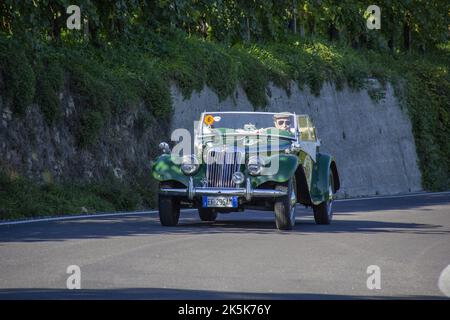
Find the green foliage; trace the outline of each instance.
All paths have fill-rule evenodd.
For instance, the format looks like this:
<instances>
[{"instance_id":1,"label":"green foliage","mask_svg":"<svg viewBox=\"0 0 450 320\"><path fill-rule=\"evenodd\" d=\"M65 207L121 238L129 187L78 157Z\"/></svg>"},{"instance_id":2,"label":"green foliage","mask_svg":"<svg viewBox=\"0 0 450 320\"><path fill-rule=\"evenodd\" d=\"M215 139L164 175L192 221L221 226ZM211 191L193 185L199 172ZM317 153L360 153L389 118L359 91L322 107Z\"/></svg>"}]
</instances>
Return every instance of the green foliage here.
<instances>
[{"instance_id":1,"label":"green foliage","mask_svg":"<svg viewBox=\"0 0 450 320\"><path fill-rule=\"evenodd\" d=\"M36 86L36 93L35 97L36 103L40 106L42 113L48 124L50 125L60 118L62 114L60 106L59 94L63 88L64 80L64 75L63 70L57 61L52 60L39 66L37 75Z\"/></svg>"},{"instance_id":2,"label":"green foliage","mask_svg":"<svg viewBox=\"0 0 450 320\"><path fill-rule=\"evenodd\" d=\"M407 84L407 95L406 100L409 107L409 112L412 123L422 174L422 179L424 188L430 190L446 190L450 185L450 80L448 75L448 71L438 67L424 63L416 63L413 67L414 75L410 75Z\"/></svg>"},{"instance_id":3,"label":"green foliage","mask_svg":"<svg viewBox=\"0 0 450 320\"><path fill-rule=\"evenodd\" d=\"M144 60L142 65L145 65L143 74L140 82L142 98L150 112L156 117L164 121L169 121L172 113L172 104L169 85L168 81L164 77L162 73L153 61L148 61Z\"/></svg>"},{"instance_id":4,"label":"green foliage","mask_svg":"<svg viewBox=\"0 0 450 320\"><path fill-rule=\"evenodd\" d=\"M0 71L3 77L4 95L5 99L12 105L12 110L15 114L24 115L28 106L32 103L35 91L35 75L29 59L24 50L18 43L4 39L0 39Z\"/></svg>"},{"instance_id":5,"label":"green foliage","mask_svg":"<svg viewBox=\"0 0 450 320\"><path fill-rule=\"evenodd\" d=\"M267 84L270 79L267 71L263 64L256 58L251 55L243 48L235 47L233 51L233 54L237 63L238 75L239 81L249 100L255 108L264 108L267 104L266 88Z\"/></svg>"},{"instance_id":6,"label":"green foliage","mask_svg":"<svg viewBox=\"0 0 450 320\"><path fill-rule=\"evenodd\" d=\"M85 147L93 145L96 141L104 124L104 118L101 112L94 110L88 110L83 113L80 118L79 135L79 143L81 147Z\"/></svg>"},{"instance_id":7,"label":"green foliage","mask_svg":"<svg viewBox=\"0 0 450 320\"><path fill-rule=\"evenodd\" d=\"M133 190L130 186L125 185L117 180L114 180L109 183L104 182L102 184L90 186L90 190L97 196L111 204L116 211L127 211L136 210L141 200L140 195Z\"/></svg>"},{"instance_id":8,"label":"green foliage","mask_svg":"<svg viewBox=\"0 0 450 320\"><path fill-rule=\"evenodd\" d=\"M368 94L373 101L378 103L384 99L386 95L386 91L382 88L371 88L367 90Z\"/></svg>"},{"instance_id":9,"label":"green foliage","mask_svg":"<svg viewBox=\"0 0 450 320\"><path fill-rule=\"evenodd\" d=\"M218 96L222 100L231 95L237 84L237 67L235 62L226 49L219 44L193 37L192 39L181 33L177 33L173 39L166 39L162 38L158 43L165 42L169 52L160 52L155 48L155 52L161 60L167 71L167 76L175 81L180 88L185 97L189 97L193 91L201 91L205 84L215 91Z\"/></svg>"},{"instance_id":10,"label":"green foliage","mask_svg":"<svg viewBox=\"0 0 450 320\"><path fill-rule=\"evenodd\" d=\"M219 47L219 50L214 50L209 58L209 67L207 71L206 84L214 90L218 95L219 99L223 100L227 97L231 95L235 89L237 84L237 70L236 66L233 62L231 57L226 51Z\"/></svg>"},{"instance_id":11,"label":"green foliage","mask_svg":"<svg viewBox=\"0 0 450 320\"><path fill-rule=\"evenodd\" d=\"M257 59L264 68L267 76L274 84L287 90L288 86L289 77L287 64L283 58L283 57L276 53L276 45L269 43L264 45L258 45L254 44L248 47L246 51L251 56Z\"/></svg>"},{"instance_id":12,"label":"green foliage","mask_svg":"<svg viewBox=\"0 0 450 320\"><path fill-rule=\"evenodd\" d=\"M0 172L0 219L18 219L31 217L68 214L79 214L85 212L131 211L136 209L155 205L155 185L150 185L149 178L140 177L132 186L116 179L107 179L101 183L76 184L72 183L52 183L38 184L22 177L12 177L4 172Z\"/></svg>"},{"instance_id":13,"label":"green foliage","mask_svg":"<svg viewBox=\"0 0 450 320\"><path fill-rule=\"evenodd\" d=\"M0 173L0 219L14 219L27 217L44 216L58 214L74 214L83 212L83 207L90 211L110 211L115 209L113 205L104 199L91 192L84 186L68 185L58 185L52 184L38 185L26 179L18 177L14 178L8 177L5 173Z\"/></svg>"},{"instance_id":14,"label":"green foliage","mask_svg":"<svg viewBox=\"0 0 450 320\"><path fill-rule=\"evenodd\" d=\"M366 28L367 8L372 1L332 0L240 0L204 1L179 0L175 1L158 0L152 1L113 1L81 0L76 3L82 8L82 18L89 19L89 40L96 44L122 37L131 39L138 29L153 33L169 30L178 30L207 39L229 44L261 40L280 41L292 34L298 34L308 37L322 37L359 48L390 50L428 50L437 44L446 40L448 23L448 3L444 1L400 0L380 0L376 3L381 9L382 29L376 31ZM57 43L67 40L84 41L77 31L67 30L65 24L67 18L66 9L71 3L66 0L60 0L42 3L38 1L33 7L26 2L14 0L5 0L0 3L0 32L7 35L20 34L24 38L33 42L33 47L37 47L42 39L49 39Z\"/></svg>"},{"instance_id":15,"label":"green foliage","mask_svg":"<svg viewBox=\"0 0 450 320\"><path fill-rule=\"evenodd\" d=\"M70 87L77 96L78 100L83 106L83 107L95 110L103 114L108 114L111 110L112 99L114 90L113 86L107 80L107 70L105 66L91 56L96 53L94 52L90 51L84 54L80 53L70 53L66 55L68 59L64 67L69 71L70 77Z\"/></svg>"}]
</instances>

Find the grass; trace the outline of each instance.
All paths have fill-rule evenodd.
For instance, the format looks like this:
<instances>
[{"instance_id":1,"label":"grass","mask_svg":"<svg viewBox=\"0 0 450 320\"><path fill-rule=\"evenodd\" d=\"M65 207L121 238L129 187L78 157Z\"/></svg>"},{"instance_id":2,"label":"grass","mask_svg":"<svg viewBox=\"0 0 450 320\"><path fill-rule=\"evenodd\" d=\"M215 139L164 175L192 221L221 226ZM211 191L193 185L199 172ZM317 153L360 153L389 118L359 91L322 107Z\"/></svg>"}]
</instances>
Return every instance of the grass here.
<instances>
[{"instance_id":1,"label":"grass","mask_svg":"<svg viewBox=\"0 0 450 320\"><path fill-rule=\"evenodd\" d=\"M0 219L18 219L32 217L67 214L120 211L130 211L155 205L153 194L150 190L155 188L154 183L150 181L128 185L118 180L110 180L97 183L76 184L70 183L50 183L39 184L22 177L12 177L4 173L0 173Z\"/></svg>"},{"instance_id":2,"label":"grass","mask_svg":"<svg viewBox=\"0 0 450 320\"><path fill-rule=\"evenodd\" d=\"M314 95L319 95L324 82L332 82L339 91L346 85L353 90L367 89L374 102L383 100L385 85L389 82L393 84L398 98L410 115L422 174L422 185L429 190L444 190L450 187L450 114L449 44L443 45L425 55L390 53L367 50L356 50L319 39L307 39L287 38L277 43L265 42L229 46L185 35L180 32L170 32L165 35L151 34L140 34L95 46L68 38L58 45L43 43L39 49L32 48L22 40L0 36L0 69L3 79L5 101L11 105L16 116L22 116L31 103L37 103L50 126L60 120L59 94L66 87L75 95L77 105L81 108L76 128L79 148L91 148L98 140L102 131L112 118L120 115L121 111L134 108L142 101L154 117L169 121L172 113L170 83L175 82L186 99L207 85L223 100L234 92L237 85L241 85L255 109L267 107L267 86L270 81L289 92L290 81L294 80L301 89L309 89ZM7 210L10 216L24 212L28 215L58 212L78 212L81 207L88 207L100 211L134 207L143 203L154 203L155 194L144 192L143 186L126 186L124 190L140 189L141 198L127 203L124 198L118 202L107 196L114 193L104 186L39 185L25 182L19 178L2 185L2 210ZM370 78L377 79L382 85L375 90L367 85ZM150 119L138 119L142 131L149 128ZM24 200L29 194L36 195L36 202Z\"/></svg>"}]
</instances>

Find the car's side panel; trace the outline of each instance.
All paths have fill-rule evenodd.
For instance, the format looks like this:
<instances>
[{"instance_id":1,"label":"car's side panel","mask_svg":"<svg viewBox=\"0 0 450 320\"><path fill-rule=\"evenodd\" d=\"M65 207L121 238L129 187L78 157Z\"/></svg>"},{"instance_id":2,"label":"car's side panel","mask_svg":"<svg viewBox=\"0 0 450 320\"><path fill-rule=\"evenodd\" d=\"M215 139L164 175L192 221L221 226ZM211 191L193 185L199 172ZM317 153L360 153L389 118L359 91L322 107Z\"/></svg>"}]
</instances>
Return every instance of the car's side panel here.
<instances>
[{"instance_id":1,"label":"car's side panel","mask_svg":"<svg viewBox=\"0 0 450 320\"><path fill-rule=\"evenodd\" d=\"M309 190L309 186L303 165L299 165L295 173L296 178L297 190L297 196L298 202L306 206L310 206L312 204Z\"/></svg>"},{"instance_id":2,"label":"car's side panel","mask_svg":"<svg viewBox=\"0 0 450 320\"><path fill-rule=\"evenodd\" d=\"M307 183L308 189L310 188L312 179L312 172L314 163L310 155L301 150L298 157L299 158L299 162L302 166L304 171Z\"/></svg>"},{"instance_id":3,"label":"car's side panel","mask_svg":"<svg viewBox=\"0 0 450 320\"><path fill-rule=\"evenodd\" d=\"M277 154L270 157L272 163L277 160L279 165L277 171L272 174L265 174L255 177L251 177L252 187L257 187L263 183L271 181L280 183L288 181L295 173L298 165L298 156L291 154Z\"/></svg>"},{"instance_id":4,"label":"car's side panel","mask_svg":"<svg viewBox=\"0 0 450 320\"><path fill-rule=\"evenodd\" d=\"M328 187L331 168L334 161L330 155L326 154L318 153L317 156L317 160L313 167L311 184L310 193L312 203L316 205L328 200L330 196Z\"/></svg>"}]
</instances>

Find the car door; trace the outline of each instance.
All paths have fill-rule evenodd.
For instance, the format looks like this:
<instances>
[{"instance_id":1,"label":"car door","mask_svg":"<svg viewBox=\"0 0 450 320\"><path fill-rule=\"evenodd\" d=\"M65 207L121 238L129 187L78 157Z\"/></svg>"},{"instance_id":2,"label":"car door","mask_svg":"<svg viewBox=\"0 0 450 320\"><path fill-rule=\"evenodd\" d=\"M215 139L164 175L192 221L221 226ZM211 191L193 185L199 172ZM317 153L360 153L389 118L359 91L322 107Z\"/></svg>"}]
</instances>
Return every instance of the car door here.
<instances>
[{"instance_id":1,"label":"car door","mask_svg":"<svg viewBox=\"0 0 450 320\"><path fill-rule=\"evenodd\" d=\"M298 143L300 148L299 157L299 162L303 167L307 181L309 189L311 188L312 172L314 164L316 161L317 149L319 145L316 135L316 131L314 126L311 120L308 115L297 115L298 132Z\"/></svg>"}]
</instances>

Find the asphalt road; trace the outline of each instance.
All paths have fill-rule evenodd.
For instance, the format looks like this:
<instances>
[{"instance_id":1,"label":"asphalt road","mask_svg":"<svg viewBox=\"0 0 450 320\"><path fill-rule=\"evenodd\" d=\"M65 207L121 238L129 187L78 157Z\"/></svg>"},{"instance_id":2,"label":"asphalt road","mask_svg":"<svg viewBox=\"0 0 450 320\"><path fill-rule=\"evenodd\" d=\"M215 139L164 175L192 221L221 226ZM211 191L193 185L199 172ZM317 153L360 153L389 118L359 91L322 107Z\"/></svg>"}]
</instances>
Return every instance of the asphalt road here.
<instances>
[{"instance_id":1,"label":"asphalt road","mask_svg":"<svg viewBox=\"0 0 450 320\"><path fill-rule=\"evenodd\" d=\"M220 216L215 224L201 223L194 211L183 212L179 227L161 227L156 213L33 223L28 224L0 226L0 299L97 299L285 299L421 298L446 298L444 292L450 295L450 271L442 272L450 263L450 193L335 202L335 217L332 225L324 226L315 225L311 209L297 208L297 224L294 230L284 233L276 230L272 213L251 211ZM68 265L79 265L81 272L81 290L68 290L66 286ZM367 268L372 265L379 266L381 289L367 289Z\"/></svg>"}]
</instances>

